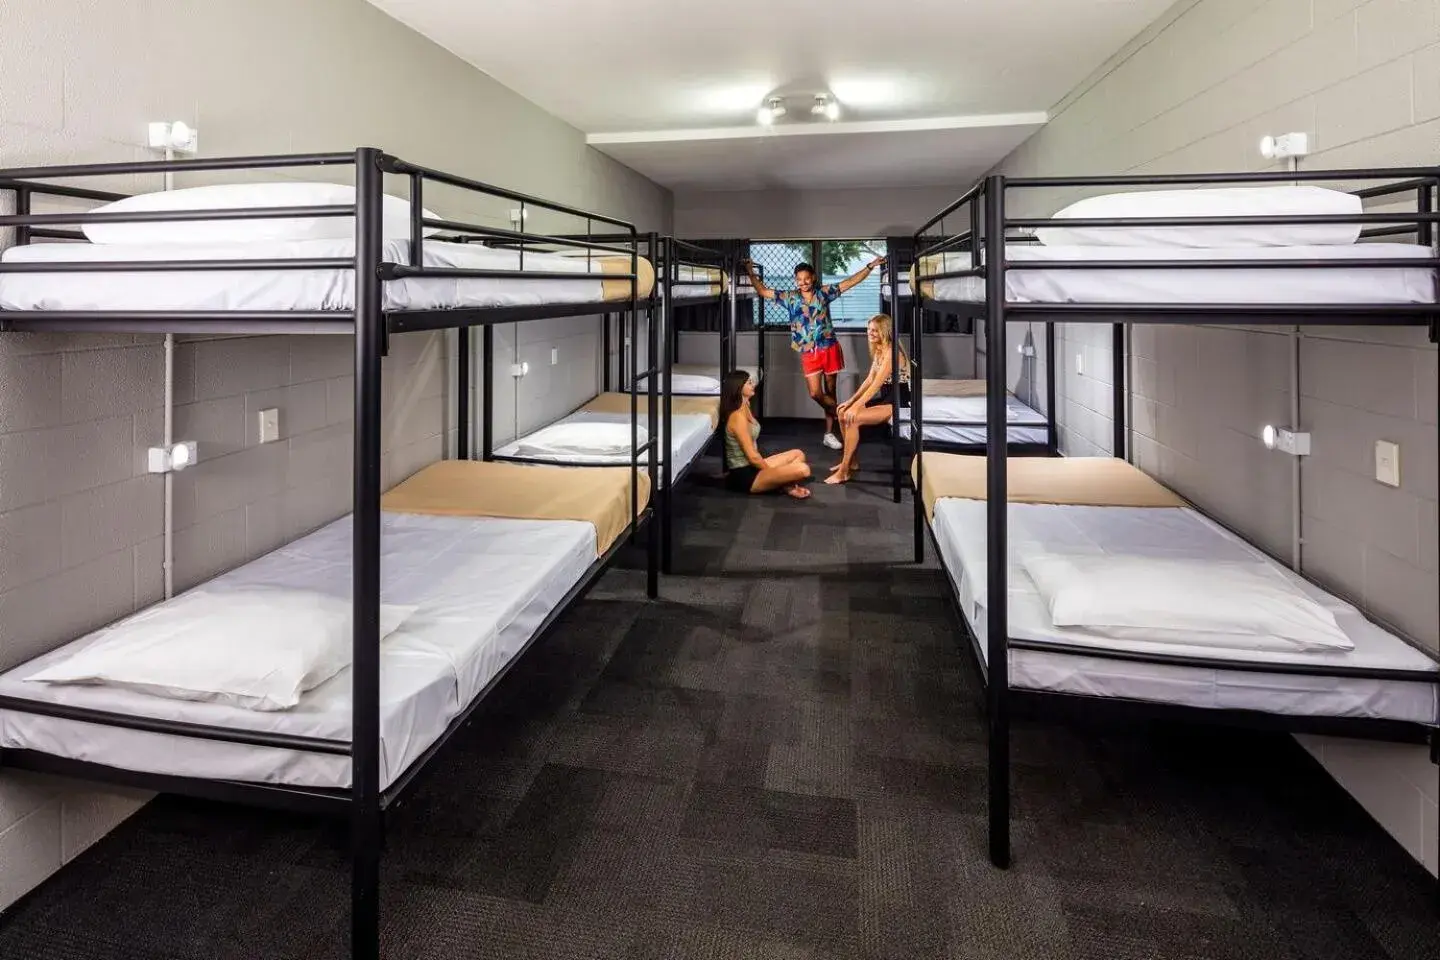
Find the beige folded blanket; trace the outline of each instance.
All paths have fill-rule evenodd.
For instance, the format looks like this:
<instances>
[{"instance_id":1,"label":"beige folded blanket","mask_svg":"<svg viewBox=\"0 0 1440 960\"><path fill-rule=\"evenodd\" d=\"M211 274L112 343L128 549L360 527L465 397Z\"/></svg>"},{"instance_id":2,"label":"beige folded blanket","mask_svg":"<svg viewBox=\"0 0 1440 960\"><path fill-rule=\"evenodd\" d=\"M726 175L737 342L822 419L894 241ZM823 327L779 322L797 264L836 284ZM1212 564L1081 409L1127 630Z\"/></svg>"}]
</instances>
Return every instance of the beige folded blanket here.
<instances>
[{"instance_id":1,"label":"beige folded blanket","mask_svg":"<svg viewBox=\"0 0 1440 960\"><path fill-rule=\"evenodd\" d=\"M446 460L429 465L382 496L381 508L390 512L448 516L585 521L596 528L598 554L603 554L625 531L629 524L631 468L627 467L565 467L514 463ZM637 510L643 510L650 499L649 475L642 471L638 474Z\"/></svg>"},{"instance_id":2,"label":"beige folded blanket","mask_svg":"<svg viewBox=\"0 0 1440 960\"><path fill-rule=\"evenodd\" d=\"M1007 461L1007 491L1009 503L1018 503L1136 507L1185 507L1188 503L1173 492L1126 461L1110 457L1070 458L1019 457ZM928 515L933 518L935 501L942 498L987 499L986 457L924 452L922 492ZM916 472L916 464L912 462L912 482Z\"/></svg>"},{"instance_id":3,"label":"beige folded blanket","mask_svg":"<svg viewBox=\"0 0 1440 960\"><path fill-rule=\"evenodd\" d=\"M715 396L673 396L672 401L672 411L675 415L702 414L710 418L712 430L718 425L719 398ZM579 409L586 411L609 414L618 414L629 418L631 411L631 394L612 392L600 394ZM645 424L647 417L647 396L642 392L636 402L641 424ZM663 410L663 398L659 399Z\"/></svg>"},{"instance_id":4,"label":"beige folded blanket","mask_svg":"<svg viewBox=\"0 0 1440 960\"><path fill-rule=\"evenodd\" d=\"M959 380L949 379L933 379L925 378L923 382L924 396L963 398L980 397L986 396L986 380L968 379Z\"/></svg>"}]
</instances>

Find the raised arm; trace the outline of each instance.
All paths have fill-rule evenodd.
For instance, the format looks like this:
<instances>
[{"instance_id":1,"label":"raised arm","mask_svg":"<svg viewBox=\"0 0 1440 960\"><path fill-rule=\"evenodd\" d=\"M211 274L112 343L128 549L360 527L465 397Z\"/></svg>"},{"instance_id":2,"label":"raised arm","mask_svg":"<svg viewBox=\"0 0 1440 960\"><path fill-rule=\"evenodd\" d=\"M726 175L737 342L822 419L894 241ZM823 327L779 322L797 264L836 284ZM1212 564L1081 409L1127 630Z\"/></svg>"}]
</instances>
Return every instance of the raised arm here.
<instances>
[{"instance_id":1,"label":"raised arm","mask_svg":"<svg viewBox=\"0 0 1440 960\"><path fill-rule=\"evenodd\" d=\"M740 263L746 271L751 281L753 288L758 296L764 299L772 300L776 298L774 291L764 285L757 275L755 270L753 261L747 259Z\"/></svg>"},{"instance_id":2,"label":"raised arm","mask_svg":"<svg viewBox=\"0 0 1440 960\"><path fill-rule=\"evenodd\" d=\"M750 433L747 416L743 410L738 410L730 414L725 428L738 440L742 450L750 464L758 469L764 469L767 465L764 458L759 452Z\"/></svg>"},{"instance_id":3,"label":"raised arm","mask_svg":"<svg viewBox=\"0 0 1440 960\"><path fill-rule=\"evenodd\" d=\"M838 285L839 291L843 294L866 279L871 273L875 267L883 265L885 261L885 257L878 257L855 274L841 281Z\"/></svg>"}]
</instances>

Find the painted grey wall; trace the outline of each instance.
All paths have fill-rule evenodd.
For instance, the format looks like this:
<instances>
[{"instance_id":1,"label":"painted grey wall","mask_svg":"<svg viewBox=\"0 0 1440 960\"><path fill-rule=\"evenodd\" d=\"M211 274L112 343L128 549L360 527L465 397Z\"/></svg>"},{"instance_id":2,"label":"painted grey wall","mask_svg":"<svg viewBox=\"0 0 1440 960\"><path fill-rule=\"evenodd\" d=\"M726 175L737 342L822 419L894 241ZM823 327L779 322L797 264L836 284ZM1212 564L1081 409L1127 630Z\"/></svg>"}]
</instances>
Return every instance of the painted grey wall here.
<instances>
[{"instance_id":1,"label":"painted grey wall","mask_svg":"<svg viewBox=\"0 0 1440 960\"><path fill-rule=\"evenodd\" d=\"M152 0L146 3L55 0L0 4L0 166L147 159L142 143L148 120L182 119L198 127L203 156L344 150L373 144L415 161L637 222L642 229L669 229L670 194L583 144L583 135L359 0ZM0 669L157 600L161 595L162 482L144 472L144 451L162 436L162 351L157 337L6 335L0 338ZM180 589L246 561L349 510L353 344L348 337L184 338L177 348L177 436L198 441L202 463L176 477L176 583ZM143 803L143 794L78 788L49 779L0 774L0 908L14 901ZM584 317L497 333L497 439L537 425L593 395L598 381L598 323ZM396 336L384 365L384 482L390 485L443 455L454 443L453 334ZM508 225L508 204L480 202L439 187L426 193L426 206L446 215ZM281 441L257 445L254 414L268 406L280 408ZM159 178L124 177L104 185L130 193L160 189ZM532 373L519 384L508 377L510 358L529 359ZM179 177L179 187L222 180L218 175ZM348 181L348 170L307 174ZM543 230L558 221L537 216L529 225Z\"/></svg>"},{"instance_id":2,"label":"painted grey wall","mask_svg":"<svg viewBox=\"0 0 1440 960\"><path fill-rule=\"evenodd\" d=\"M1304 460L1301 472L1303 568L1327 586L1433 648L1440 642L1437 602L1436 350L1421 331L1305 327L1296 345L1286 332L1236 327L1149 327L1133 329L1134 462L1262 545L1288 556L1290 548L1291 463L1286 456L1265 450L1258 439L1264 424L1290 420L1290 350L1299 349L1300 427L1313 433L1314 455ZM1256 147L1262 135L1306 131L1316 152L1303 163L1310 168L1434 164L1440 129L1440 0L1184 0L1055 108L1052 121L1003 163L999 171L1011 175L1193 172L1263 169ZM1436 871L1437 793L1435 772L1422 750L1306 738L1306 744L1402 844ZM1062 326L1058 355L1064 450L1074 455L1110 451L1110 330L1104 326ZM1401 444L1402 484L1397 490L1373 480L1373 444L1382 438ZM1047 215L1073 196L1026 193L1016 215ZM1019 358L1011 348L1006 360L1013 383Z\"/></svg>"}]
</instances>

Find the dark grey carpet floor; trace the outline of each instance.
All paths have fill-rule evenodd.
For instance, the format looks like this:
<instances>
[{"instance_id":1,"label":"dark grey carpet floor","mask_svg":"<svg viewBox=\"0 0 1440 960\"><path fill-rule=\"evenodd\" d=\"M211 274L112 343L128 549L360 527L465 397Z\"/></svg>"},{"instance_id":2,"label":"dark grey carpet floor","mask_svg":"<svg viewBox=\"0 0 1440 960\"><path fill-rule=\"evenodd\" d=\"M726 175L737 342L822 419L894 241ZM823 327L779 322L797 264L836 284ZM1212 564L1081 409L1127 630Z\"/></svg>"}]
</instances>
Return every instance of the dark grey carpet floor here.
<instances>
[{"instance_id":1,"label":"dark grey carpet floor","mask_svg":"<svg viewBox=\"0 0 1440 960\"><path fill-rule=\"evenodd\" d=\"M552 636L514 670L392 825L384 867L383 946L386 958L718 960L760 958L1287 960L1436 960L1440 938L1430 878L1286 737L1163 728L1079 730L1055 725L1020 726L1015 733L1015 866L998 872L986 861L983 721L938 570L910 565L910 505L894 506L878 472L845 489L818 487L811 502L739 497L718 489L705 462L683 496L680 575L663 581L661 601L645 603L640 569L613 569ZM161 797L74 862L0 920L0 956L8 960L328 960L345 956L349 896L342 827L193 801ZM834 456L811 443L812 459L828 466Z\"/></svg>"}]
</instances>

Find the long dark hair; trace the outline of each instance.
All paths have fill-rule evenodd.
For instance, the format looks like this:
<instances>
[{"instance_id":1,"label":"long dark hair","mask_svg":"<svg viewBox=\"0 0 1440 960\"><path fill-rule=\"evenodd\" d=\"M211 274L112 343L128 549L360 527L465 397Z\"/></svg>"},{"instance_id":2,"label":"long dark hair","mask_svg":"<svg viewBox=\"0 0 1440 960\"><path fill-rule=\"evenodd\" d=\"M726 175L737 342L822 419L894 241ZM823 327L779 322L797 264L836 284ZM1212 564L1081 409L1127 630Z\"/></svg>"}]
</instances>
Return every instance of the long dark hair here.
<instances>
[{"instance_id":1,"label":"long dark hair","mask_svg":"<svg viewBox=\"0 0 1440 960\"><path fill-rule=\"evenodd\" d=\"M725 374L722 380L720 395L720 407L719 418L722 425L727 423L730 415L738 410L744 404L743 388L751 377L745 370L734 370Z\"/></svg>"}]
</instances>

